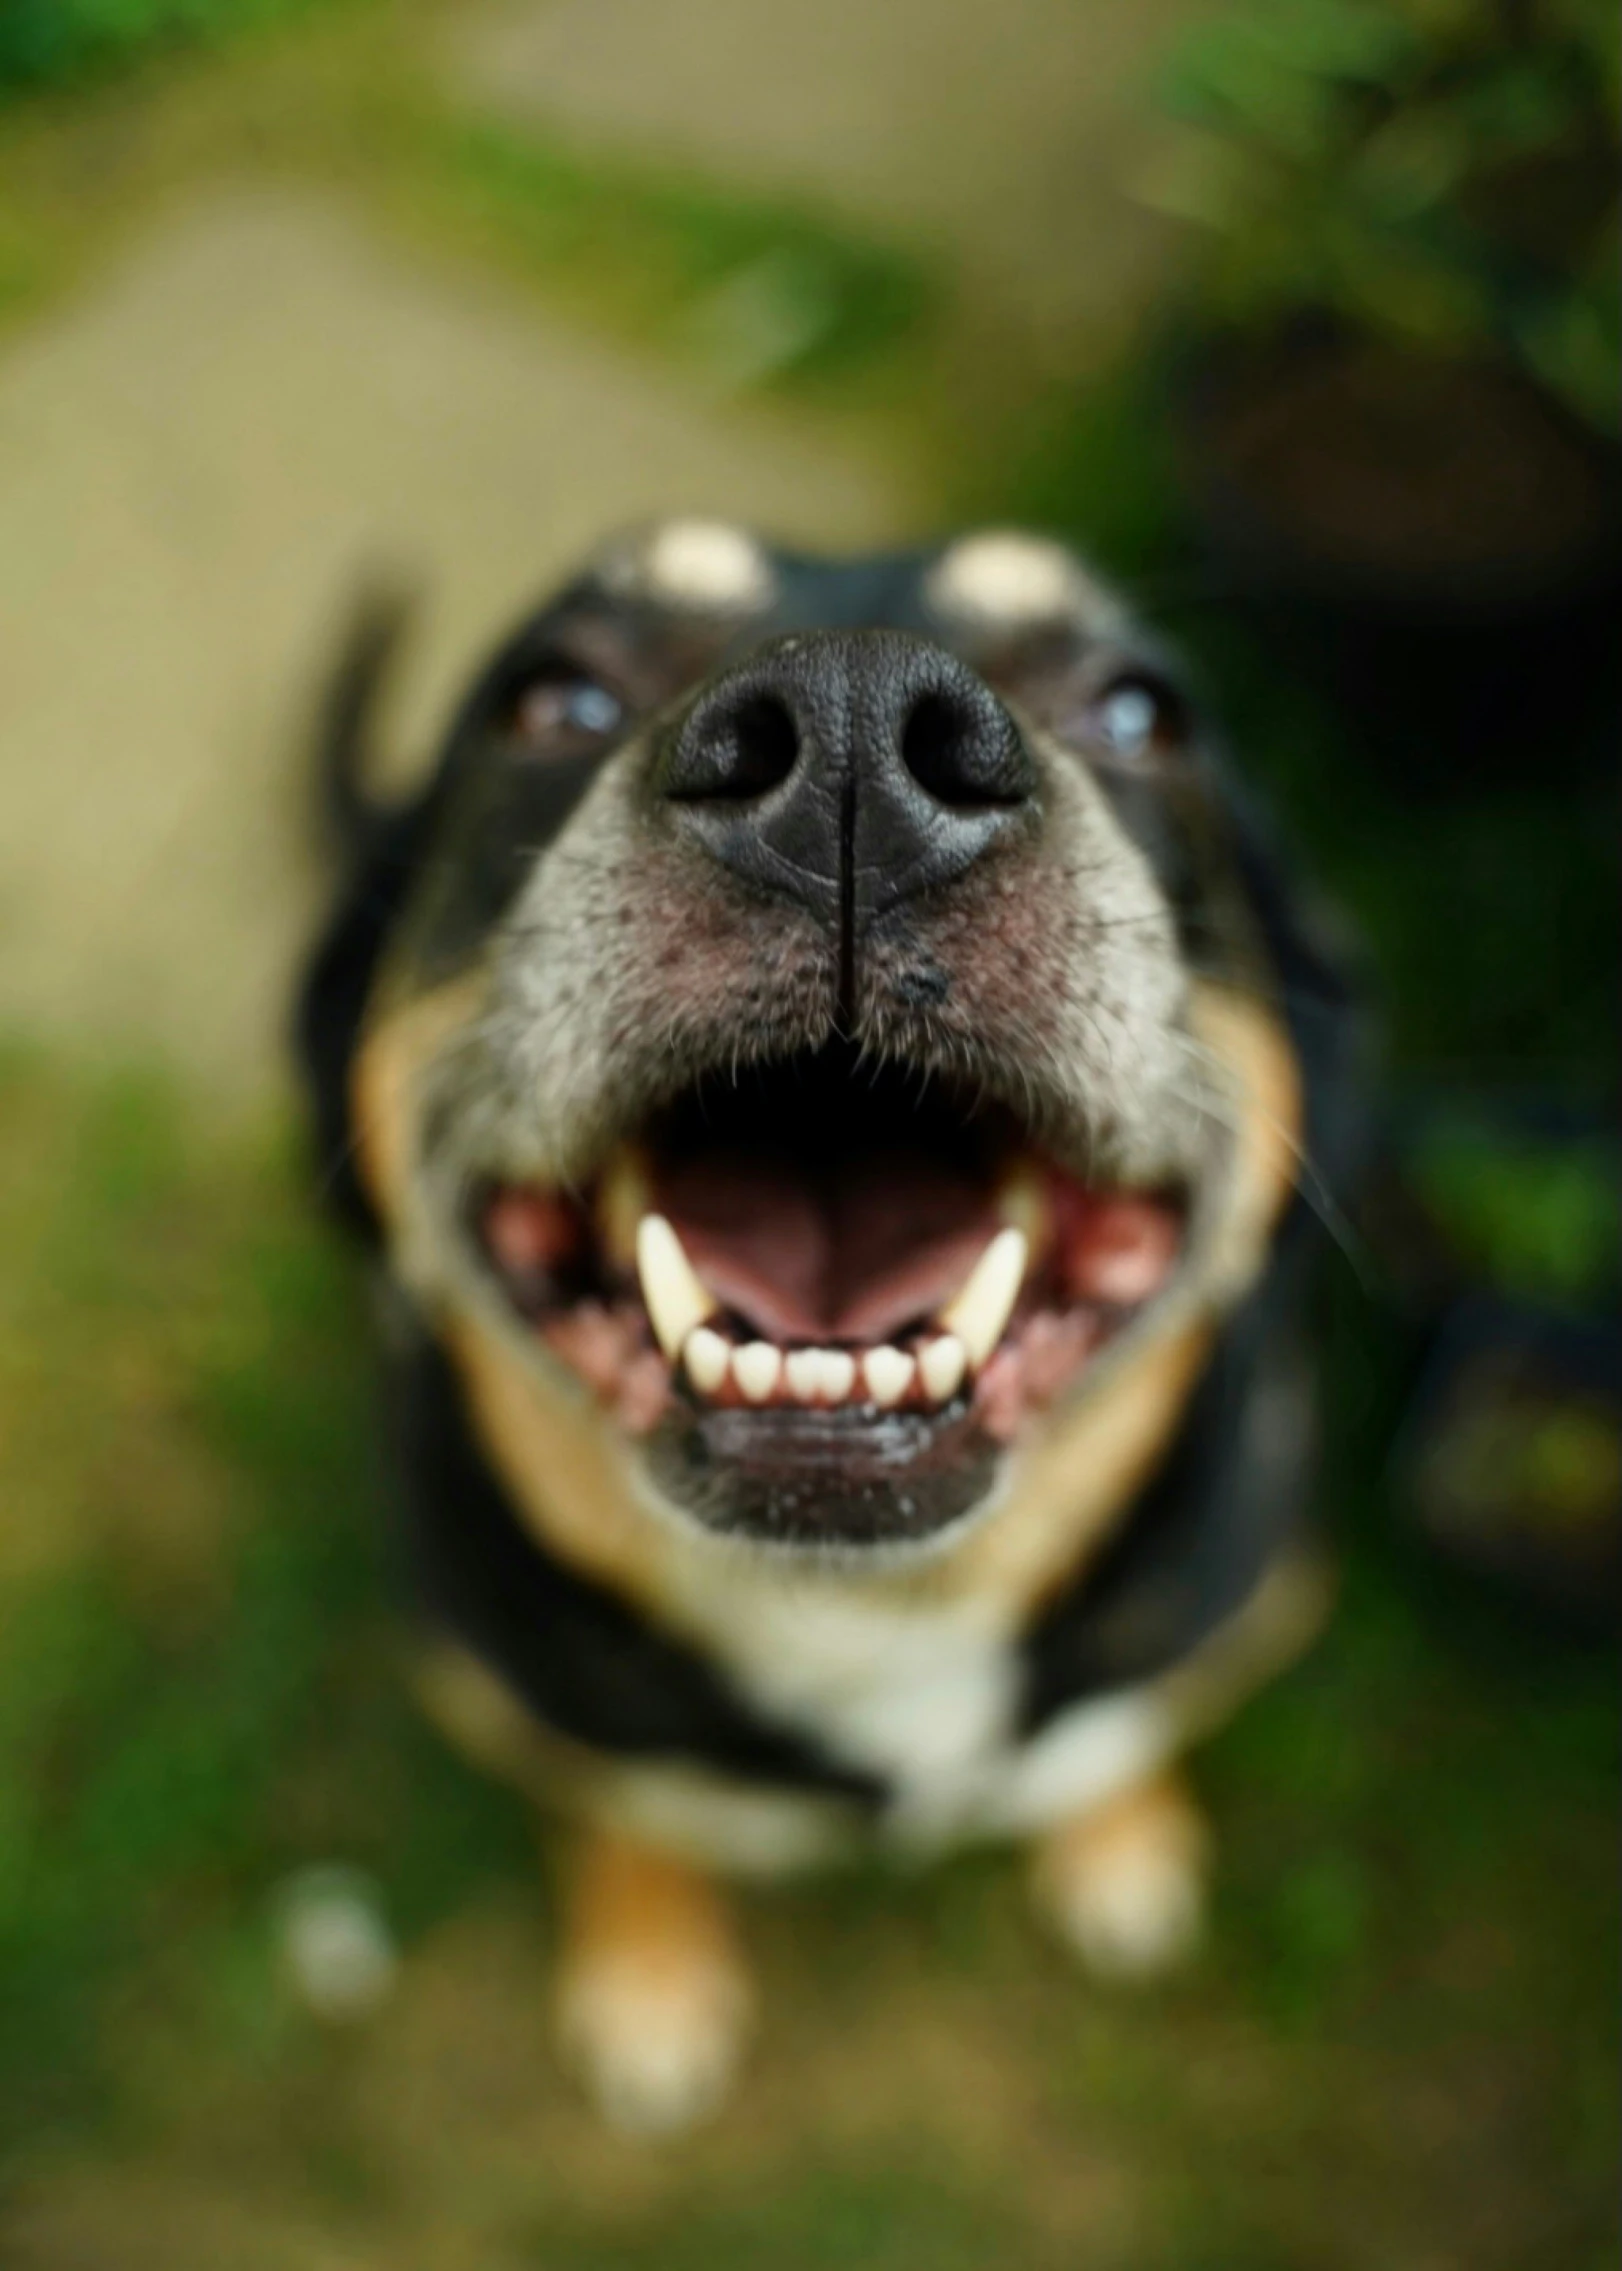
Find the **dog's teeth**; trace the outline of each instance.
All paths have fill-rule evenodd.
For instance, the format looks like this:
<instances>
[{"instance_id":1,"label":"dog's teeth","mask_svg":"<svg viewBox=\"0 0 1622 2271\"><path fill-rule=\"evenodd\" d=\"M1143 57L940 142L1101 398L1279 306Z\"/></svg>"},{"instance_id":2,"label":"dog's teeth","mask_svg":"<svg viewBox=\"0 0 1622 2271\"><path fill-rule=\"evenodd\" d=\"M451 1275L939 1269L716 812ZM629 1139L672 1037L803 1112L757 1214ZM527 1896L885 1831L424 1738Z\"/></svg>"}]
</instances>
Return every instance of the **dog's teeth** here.
<instances>
[{"instance_id":1,"label":"dog's teeth","mask_svg":"<svg viewBox=\"0 0 1622 2271\"><path fill-rule=\"evenodd\" d=\"M758 1404L766 1401L777 1388L782 1367L781 1352L771 1342L755 1341L743 1345L733 1352L731 1360L732 1373L739 1389L747 1401Z\"/></svg>"},{"instance_id":2,"label":"dog's teeth","mask_svg":"<svg viewBox=\"0 0 1622 2271\"><path fill-rule=\"evenodd\" d=\"M1000 1341L1018 1296L1027 1265L1028 1245L1024 1231L1011 1227L1000 1232L989 1242L961 1290L941 1313L940 1324L961 1341L971 1365L981 1365Z\"/></svg>"},{"instance_id":3,"label":"dog's teeth","mask_svg":"<svg viewBox=\"0 0 1622 2271\"><path fill-rule=\"evenodd\" d=\"M912 1384L917 1368L914 1358L887 1344L868 1350L861 1361L865 1387L871 1400L882 1408L892 1406L900 1401Z\"/></svg>"},{"instance_id":4,"label":"dog's teeth","mask_svg":"<svg viewBox=\"0 0 1622 2271\"><path fill-rule=\"evenodd\" d=\"M646 1159L638 1147L627 1144L616 1150L600 1180L595 1211L598 1234L605 1254L622 1267L631 1267L636 1260L638 1227L650 1208L650 1189Z\"/></svg>"},{"instance_id":5,"label":"dog's teeth","mask_svg":"<svg viewBox=\"0 0 1622 2271\"><path fill-rule=\"evenodd\" d=\"M967 1368L967 1352L963 1342L954 1334L945 1334L927 1343L921 1350L917 1360L920 1379L925 1392L931 1401L941 1403L948 1401L960 1386Z\"/></svg>"},{"instance_id":6,"label":"dog's teeth","mask_svg":"<svg viewBox=\"0 0 1622 2271\"><path fill-rule=\"evenodd\" d=\"M669 1363L675 1363L690 1333L714 1314L717 1304L694 1272L672 1226L662 1215L645 1214L637 1225L635 1244L636 1260L643 1298L655 1335Z\"/></svg>"},{"instance_id":7,"label":"dog's teeth","mask_svg":"<svg viewBox=\"0 0 1622 2271\"><path fill-rule=\"evenodd\" d=\"M794 1400L808 1404L816 1403L839 1404L847 1398L856 1378L856 1362L846 1351L811 1347L792 1351L786 1357L785 1368L788 1390Z\"/></svg>"},{"instance_id":8,"label":"dog's teeth","mask_svg":"<svg viewBox=\"0 0 1622 2271\"><path fill-rule=\"evenodd\" d=\"M706 1326L699 1326L689 1333L683 1348L683 1362L692 1385L704 1395L715 1395L727 1378L732 1354L731 1345L723 1336Z\"/></svg>"},{"instance_id":9,"label":"dog's teeth","mask_svg":"<svg viewBox=\"0 0 1622 2271\"><path fill-rule=\"evenodd\" d=\"M1048 1244L1052 1227L1052 1212L1047 1183L1029 1160L1018 1159L1004 1171L997 1184L994 1201L998 1218L1006 1226L1024 1233L1030 1254L1041 1254Z\"/></svg>"},{"instance_id":10,"label":"dog's teeth","mask_svg":"<svg viewBox=\"0 0 1622 2271\"><path fill-rule=\"evenodd\" d=\"M786 1380L789 1393L797 1402L810 1403L817 1400L821 1386L823 1351L815 1347L792 1350L785 1359Z\"/></svg>"},{"instance_id":11,"label":"dog's teeth","mask_svg":"<svg viewBox=\"0 0 1622 2271\"><path fill-rule=\"evenodd\" d=\"M830 1404L842 1403L848 1398L856 1378L856 1361L846 1351L826 1350L821 1352L820 1389L823 1399Z\"/></svg>"}]
</instances>

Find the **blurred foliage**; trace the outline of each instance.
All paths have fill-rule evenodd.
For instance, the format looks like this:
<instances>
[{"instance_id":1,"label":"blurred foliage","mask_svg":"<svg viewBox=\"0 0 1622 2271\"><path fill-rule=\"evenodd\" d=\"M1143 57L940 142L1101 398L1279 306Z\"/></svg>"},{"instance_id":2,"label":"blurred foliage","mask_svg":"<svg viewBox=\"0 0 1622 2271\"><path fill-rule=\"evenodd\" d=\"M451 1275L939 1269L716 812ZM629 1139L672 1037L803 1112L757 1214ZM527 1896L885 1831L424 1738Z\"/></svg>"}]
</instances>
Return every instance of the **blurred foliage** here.
<instances>
[{"instance_id":1,"label":"blurred foliage","mask_svg":"<svg viewBox=\"0 0 1622 2271\"><path fill-rule=\"evenodd\" d=\"M281 21L331 0L4 0L0 8L0 95L112 73L161 51L215 43L237 33Z\"/></svg>"},{"instance_id":2,"label":"blurred foliage","mask_svg":"<svg viewBox=\"0 0 1622 2271\"><path fill-rule=\"evenodd\" d=\"M1219 720L1240 772L1264 794L1294 852L1366 949L1388 1062L1401 1077L1495 1085L1543 1082L1591 1102L1614 1087L1616 877L1607 780L1587 794L1530 769L1506 779L1461 777L1452 796L1417 797L1361 753L1351 722L1307 680L1287 647L1247 621L1192 530L1171 447L1164 392L1152 372L1130 365L1109 380L1063 389L1027 414L1003 455L961 459L946 494L951 518L1007 520L1054 529L1107 569L1175 643L1196 690Z\"/></svg>"},{"instance_id":3,"label":"blurred foliage","mask_svg":"<svg viewBox=\"0 0 1622 2271\"><path fill-rule=\"evenodd\" d=\"M688 169L676 172L601 151L586 157L538 131L441 118L422 122L422 152L436 167L460 215L539 280L588 294L595 312L618 318L697 360L729 386L843 378L896 345L931 315L938 295L924 264L799 205L710 184Z\"/></svg>"},{"instance_id":4,"label":"blurred foliage","mask_svg":"<svg viewBox=\"0 0 1622 2271\"><path fill-rule=\"evenodd\" d=\"M1159 94L1173 125L1139 186L1145 198L1211 232L1201 285L1220 318L1243 325L1274 324L1301 310L1324 311L1429 350L1503 350L1572 408L1608 433L1614 426L1622 329L1615 255L1619 159L1617 18L1609 0L1248 0L1199 22L1166 70Z\"/></svg>"},{"instance_id":5,"label":"blurred foliage","mask_svg":"<svg viewBox=\"0 0 1622 2271\"><path fill-rule=\"evenodd\" d=\"M1442 1112L1421 1133L1409 1155L1408 1170L1418 1194L1468 1270L1501 1290L1531 1298L1577 1303L1598 1299L1615 1287L1622 1244L1622 1208L1613 1146L1597 1138L1581 1142L1545 1140L1486 1124L1461 1112Z\"/></svg>"}]
</instances>

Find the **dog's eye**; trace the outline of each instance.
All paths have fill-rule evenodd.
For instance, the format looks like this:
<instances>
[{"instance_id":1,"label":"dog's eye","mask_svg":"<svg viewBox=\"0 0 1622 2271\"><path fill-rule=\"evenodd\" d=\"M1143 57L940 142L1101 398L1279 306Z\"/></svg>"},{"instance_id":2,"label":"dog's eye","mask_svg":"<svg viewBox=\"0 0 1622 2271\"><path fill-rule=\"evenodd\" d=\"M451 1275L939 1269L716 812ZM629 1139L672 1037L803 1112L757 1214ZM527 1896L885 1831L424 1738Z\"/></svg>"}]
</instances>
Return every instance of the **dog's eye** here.
<instances>
[{"instance_id":1,"label":"dog's eye","mask_svg":"<svg viewBox=\"0 0 1622 2271\"><path fill-rule=\"evenodd\" d=\"M1181 703L1171 690L1146 676L1132 675L1115 680L1089 704L1082 724L1086 734L1110 759L1128 763L1175 750L1185 738L1186 722Z\"/></svg>"},{"instance_id":2,"label":"dog's eye","mask_svg":"<svg viewBox=\"0 0 1622 2271\"><path fill-rule=\"evenodd\" d=\"M624 719L624 706L617 696L599 682L585 676L564 672L534 680L519 694L512 711L512 732L521 745L539 751L555 749L569 752L613 734Z\"/></svg>"}]
</instances>

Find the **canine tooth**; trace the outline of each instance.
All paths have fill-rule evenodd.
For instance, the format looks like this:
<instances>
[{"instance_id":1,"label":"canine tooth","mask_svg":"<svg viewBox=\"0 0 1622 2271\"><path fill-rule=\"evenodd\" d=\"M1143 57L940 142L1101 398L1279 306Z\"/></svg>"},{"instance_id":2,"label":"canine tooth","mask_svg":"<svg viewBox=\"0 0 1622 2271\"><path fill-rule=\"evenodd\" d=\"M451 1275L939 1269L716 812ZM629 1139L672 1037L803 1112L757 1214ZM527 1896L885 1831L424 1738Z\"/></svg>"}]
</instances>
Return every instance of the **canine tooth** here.
<instances>
[{"instance_id":1,"label":"canine tooth","mask_svg":"<svg viewBox=\"0 0 1622 2271\"><path fill-rule=\"evenodd\" d=\"M636 1261L643 1297L653 1329L668 1362L675 1362L690 1332L714 1314L717 1304L693 1271L673 1227L665 1217L651 1213L643 1216L636 1230Z\"/></svg>"},{"instance_id":2,"label":"canine tooth","mask_svg":"<svg viewBox=\"0 0 1622 2271\"><path fill-rule=\"evenodd\" d=\"M692 1385L703 1394L714 1395L727 1379L732 1354L731 1345L723 1336L706 1326L698 1326L688 1335L683 1348L683 1360Z\"/></svg>"},{"instance_id":3,"label":"canine tooth","mask_svg":"<svg viewBox=\"0 0 1622 2271\"><path fill-rule=\"evenodd\" d=\"M1000 1340L1018 1296L1027 1265L1028 1245L1024 1231L1010 1227L998 1233L987 1245L962 1288L940 1315L940 1323L963 1342L969 1362L977 1366L985 1361Z\"/></svg>"},{"instance_id":4,"label":"canine tooth","mask_svg":"<svg viewBox=\"0 0 1622 2271\"><path fill-rule=\"evenodd\" d=\"M755 1341L743 1345L733 1352L731 1360L733 1377L747 1401L758 1404L767 1400L777 1387L782 1366L781 1352L772 1343Z\"/></svg>"},{"instance_id":5,"label":"canine tooth","mask_svg":"<svg viewBox=\"0 0 1622 2271\"><path fill-rule=\"evenodd\" d=\"M847 1352L839 1350L826 1350L821 1352L820 1389L825 1400L835 1405L847 1399L855 1382L856 1374L856 1362Z\"/></svg>"},{"instance_id":6,"label":"canine tooth","mask_svg":"<svg viewBox=\"0 0 1622 2271\"><path fill-rule=\"evenodd\" d=\"M932 1402L943 1403L950 1399L961 1383L967 1368L967 1352L962 1341L954 1334L945 1334L926 1344L917 1356L919 1375L926 1394Z\"/></svg>"},{"instance_id":7,"label":"canine tooth","mask_svg":"<svg viewBox=\"0 0 1622 2271\"><path fill-rule=\"evenodd\" d=\"M1051 1210L1047 1187L1043 1178L1028 1160L1016 1160L999 1179L994 1198L997 1216L1004 1225L1024 1232L1030 1253L1038 1253L1046 1246L1051 1230Z\"/></svg>"},{"instance_id":8,"label":"canine tooth","mask_svg":"<svg viewBox=\"0 0 1622 2271\"><path fill-rule=\"evenodd\" d=\"M646 1159L638 1147L626 1143L614 1153L600 1181L596 1209L597 1231L607 1254L619 1264L629 1266L635 1258L639 1223L650 1210L650 1187Z\"/></svg>"},{"instance_id":9,"label":"canine tooth","mask_svg":"<svg viewBox=\"0 0 1622 2271\"><path fill-rule=\"evenodd\" d=\"M874 1403L882 1407L889 1407L899 1402L912 1384L917 1368L914 1358L887 1343L868 1350L862 1360L863 1377L868 1394Z\"/></svg>"}]
</instances>

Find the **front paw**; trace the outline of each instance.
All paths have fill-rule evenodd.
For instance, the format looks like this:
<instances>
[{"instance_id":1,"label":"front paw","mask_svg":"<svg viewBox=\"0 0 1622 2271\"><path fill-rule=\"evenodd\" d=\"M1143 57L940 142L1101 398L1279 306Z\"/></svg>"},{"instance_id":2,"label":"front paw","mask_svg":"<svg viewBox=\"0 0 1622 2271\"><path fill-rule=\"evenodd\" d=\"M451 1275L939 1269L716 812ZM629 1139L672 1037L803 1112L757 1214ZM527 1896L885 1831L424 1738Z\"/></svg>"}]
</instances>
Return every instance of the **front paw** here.
<instances>
[{"instance_id":1,"label":"front paw","mask_svg":"<svg viewBox=\"0 0 1622 2271\"><path fill-rule=\"evenodd\" d=\"M752 2021L752 1996L742 1966L723 1956L672 1963L672 1950L599 1949L569 1964L559 1985L556 2018L560 2054L606 2122L622 2134L649 2136L676 2132L700 2124L722 2104L740 2062Z\"/></svg>"},{"instance_id":2,"label":"front paw","mask_svg":"<svg viewBox=\"0 0 1622 2271\"><path fill-rule=\"evenodd\" d=\"M1160 1782L1126 1793L1096 1813L1059 1826L1039 1844L1033 1857L1032 1890L1038 1913L1096 1976L1120 1980L1148 1978L1187 1960L1199 1943L1204 1927L1209 1839L1198 1811L1176 1783Z\"/></svg>"},{"instance_id":3,"label":"front paw","mask_svg":"<svg viewBox=\"0 0 1622 2271\"><path fill-rule=\"evenodd\" d=\"M673 2132L703 2120L721 2102L740 2060L753 2015L750 1984L725 1903L710 1879L674 1857L599 1830L588 1833L576 1857L557 1995L557 2033L563 2056L607 2121L621 2131L639 2135Z\"/></svg>"}]
</instances>

